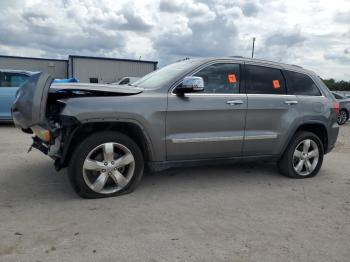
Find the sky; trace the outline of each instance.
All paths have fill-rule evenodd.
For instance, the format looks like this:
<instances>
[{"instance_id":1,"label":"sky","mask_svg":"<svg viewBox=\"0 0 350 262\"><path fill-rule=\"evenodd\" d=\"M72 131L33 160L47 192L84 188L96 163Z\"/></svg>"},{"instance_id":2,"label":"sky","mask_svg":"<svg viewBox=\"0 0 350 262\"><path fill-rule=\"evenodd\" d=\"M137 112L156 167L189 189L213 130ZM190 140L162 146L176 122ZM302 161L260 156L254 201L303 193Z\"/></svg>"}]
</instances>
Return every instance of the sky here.
<instances>
[{"instance_id":1,"label":"sky","mask_svg":"<svg viewBox=\"0 0 350 262\"><path fill-rule=\"evenodd\" d=\"M65 58L69 55L86 55L151 60L159 61L159 67L186 57L238 56L251 57L252 37L256 37L254 58L256 58L294 64L313 70L323 78L334 78L338 80L350 80L350 0L286 0L282 1L268 0L137 0L133 1L119 0L0 0L0 55L32 56L36 57Z\"/></svg>"}]
</instances>

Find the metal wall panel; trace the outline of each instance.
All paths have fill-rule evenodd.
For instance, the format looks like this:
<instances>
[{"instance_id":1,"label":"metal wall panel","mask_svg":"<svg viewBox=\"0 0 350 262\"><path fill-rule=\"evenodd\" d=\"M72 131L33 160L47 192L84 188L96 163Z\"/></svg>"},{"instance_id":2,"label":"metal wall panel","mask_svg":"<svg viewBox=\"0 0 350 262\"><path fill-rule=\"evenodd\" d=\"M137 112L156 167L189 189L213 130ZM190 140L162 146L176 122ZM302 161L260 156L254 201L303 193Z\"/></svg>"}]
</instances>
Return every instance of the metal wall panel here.
<instances>
[{"instance_id":1,"label":"metal wall panel","mask_svg":"<svg viewBox=\"0 0 350 262\"><path fill-rule=\"evenodd\" d=\"M69 58L70 71L70 75L78 78L82 82L89 83L91 78L98 78L98 83L111 83L117 81L123 77L127 76L134 77L140 77L145 75L155 70L156 63L145 62L134 60L136 61L122 61L110 59L92 58L82 58L73 56Z\"/></svg>"},{"instance_id":2,"label":"metal wall panel","mask_svg":"<svg viewBox=\"0 0 350 262\"><path fill-rule=\"evenodd\" d=\"M20 70L35 71L39 71L47 73L51 75L55 78L68 78L68 61L66 60L45 59L35 58L20 57L0 56L0 69L9 69Z\"/></svg>"}]
</instances>

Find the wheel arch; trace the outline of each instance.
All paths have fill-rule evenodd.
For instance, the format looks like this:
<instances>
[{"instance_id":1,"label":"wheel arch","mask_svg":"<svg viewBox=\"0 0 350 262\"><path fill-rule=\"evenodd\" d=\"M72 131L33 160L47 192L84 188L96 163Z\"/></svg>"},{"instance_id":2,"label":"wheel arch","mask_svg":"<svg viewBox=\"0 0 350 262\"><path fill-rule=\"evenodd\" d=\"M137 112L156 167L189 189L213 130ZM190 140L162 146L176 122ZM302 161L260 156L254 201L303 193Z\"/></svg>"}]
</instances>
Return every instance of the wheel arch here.
<instances>
[{"instance_id":1,"label":"wheel arch","mask_svg":"<svg viewBox=\"0 0 350 262\"><path fill-rule=\"evenodd\" d=\"M302 131L307 131L313 133L319 137L322 143L324 149L324 153L328 152L328 132L326 126L321 122L315 121L311 121L309 122L303 123L301 124L293 130L290 135L288 141L289 142L284 145L283 151L282 149L281 156L282 156L285 151L290 143L297 132Z\"/></svg>"},{"instance_id":2,"label":"wheel arch","mask_svg":"<svg viewBox=\"0 0 350 262\"><path fill-rule=\"evenodd\" d=\"M73 152L77 145L87 137L92 134L96 132L105 131L114 131L122 133L128 136L135 141L140 148L143 154L144 158L146 162L153 160L153 151L151 141L146 131L140 123L134 120L128 119L111 120L103 119L104 120L90 121L86 121L81 123L68 134L66 140L64 141L65 145L63 149L62 156L55 164L56 168L59 169L67 166L70 158Z\"/></svg>"}]
</instances>

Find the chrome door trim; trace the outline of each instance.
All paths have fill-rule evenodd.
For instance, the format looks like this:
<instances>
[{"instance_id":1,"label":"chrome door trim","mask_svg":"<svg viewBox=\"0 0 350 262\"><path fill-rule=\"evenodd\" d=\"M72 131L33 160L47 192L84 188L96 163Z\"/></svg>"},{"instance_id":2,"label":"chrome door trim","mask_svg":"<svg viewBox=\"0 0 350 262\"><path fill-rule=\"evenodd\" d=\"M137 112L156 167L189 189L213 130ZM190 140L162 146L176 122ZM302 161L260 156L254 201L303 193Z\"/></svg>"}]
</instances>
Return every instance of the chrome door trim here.
<instances>
[{"instance_id":1,"label":"chrome door trim","mask_svg":"<svg viewBox=\"0 0 350 262\"><path fill-rule=\"evenodd\" d=\"M245 136L244 139L247 140L260 140L271 139L275 139L279 136L276 134L273 134L269 135L255 135Z\"/></svg>"},{"instance_id":2,"label":"chrome door trim","mask_svg":"<svg viewBox=\"0 0 350 262\"><path fill-rule=\"evenodd\" d=\"M271 139L275 139L279 136L276 134L272 134L270 135L261 135L241 136L221 137L207 137L197 138L199 137L193 138L172 138L171 141L173 143L187 143L206 142L212 142L231 141L236 141L244 139L245 140L260 140Z\"/></svg>"},{"instance_id":3,"label":"chrome door trim","mask_svg":"<svg viewBox=\"0 0 350 262\"><path fill-rule=\"evenodd\" d=\"M172 143L188 143L205 142L215 142L230 141L234 141L243 140L244 137L242 136L233 136L229 137L212 137L194 138L175 138L171 139Z\"/></svg>"}]
</instances>

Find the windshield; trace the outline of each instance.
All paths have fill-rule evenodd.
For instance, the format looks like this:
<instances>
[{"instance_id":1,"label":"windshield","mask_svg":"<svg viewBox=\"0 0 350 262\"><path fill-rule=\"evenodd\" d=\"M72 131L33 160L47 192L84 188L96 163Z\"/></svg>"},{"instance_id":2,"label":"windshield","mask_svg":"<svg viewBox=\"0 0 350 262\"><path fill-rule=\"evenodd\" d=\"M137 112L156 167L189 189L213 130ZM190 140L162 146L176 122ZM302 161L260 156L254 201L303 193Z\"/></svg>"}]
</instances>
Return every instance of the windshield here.
<instances>
[{"instance_id":1,"label":"windshield","mask_svg":"<svg viewBox=\"0 0 350 262\"><path fill-rule=\"evenodd\" d=\"M192 60L185 60L168 65L149 74L136 81L131 85L135 86L140 87L147 89L154 89L160 87L164 84L176 77L179 76L196 64L198 63L198 60L194 60L190 59Z\"/></svg>"}]
</instances>

